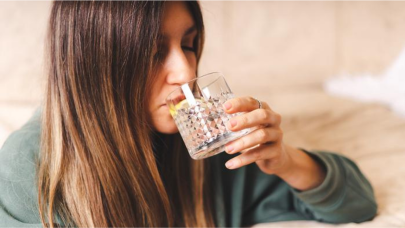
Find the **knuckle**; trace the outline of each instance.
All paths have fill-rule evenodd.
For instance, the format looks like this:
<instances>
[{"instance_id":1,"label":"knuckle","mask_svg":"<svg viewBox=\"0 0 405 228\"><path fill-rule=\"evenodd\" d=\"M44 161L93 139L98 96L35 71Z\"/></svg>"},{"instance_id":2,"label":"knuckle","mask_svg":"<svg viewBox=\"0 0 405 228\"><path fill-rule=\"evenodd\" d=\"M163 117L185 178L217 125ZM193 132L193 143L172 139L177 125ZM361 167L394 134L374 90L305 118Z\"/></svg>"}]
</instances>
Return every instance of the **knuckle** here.
<instances>
[{"instance_id":1,"label":"knuckle","mask_svg":"<svg viewBox=\"0 0 405 228\"><path fill-rule=\"evenodd\" d=\"M259 150L255 150L253 151L252 152L252 156L254 159L255 160L259 160L261 156L261 154Z\"/></svg>"},{"instance_id":2,"label":"knuckle","mask_svg":"<svg viewBox=\"0 0 405 228\"><path fill-rule=\"evenodd\" d=\"M233 104L235 107L239 107L241 103L242 99L243 98L238 97L233 100Z\"/></svg>"},{"instance_id":3,"label":"knuckle","mask_svg":"<svg viewBox=\"0 0 405 228\"><path fill-rule=\"evenodd\" d=\"M275 116L276 121L277 123L281 123L282 117L280 114L276 113Z\"/></svg>"},{"instance_id":4,"label":"knuckle","mask_svg":"<svg viewBox=\"0 0 405 228\"><path fill-rule=\"evenodd\" d=\"M247 119L246 115L242 115L240 118L240 123L241 121L242 125L244 125L248 124L248 117Z\"/></svg>"},{"instance_id":5,"label":"knuckle","mask_svg":"<svg viewBox=\"0 0 405 228\"><path fill-rule=\"evenodd\" d=\"M283 139L283 132L284 131L280 130L278 132L278 137L279 139Z\"/></svg>"},{"instance_id":6,"label":"knuckle","mask_svg":"<svg viewBox=\"0 0 405 228\"><path fill-rule=\"evenodd\" d=\"M239 144L239 145L241 149L239 150L243 150L245 147L246 143L244 138L241 138Z\"/></svg>"},{"instance_id":7,"label":"knuckle","mask_svg":"<svg viewBox=\"0 0 405 228\"><path fill-rule=\"evenodd\" d=\"M253 106L258 104L256 103L258 103L256 99L252 97L248 97L249 103Z\"/></svg>"},{"instance_id":8,"label":"knuckle","mask_svg":"<svg viewBox=\"0 0 405 228\"><path fill-rule=\"evenodd\" d=\"M240 166L243 166L244 164L244 159L240 156L239 156L235 159L237 159Z\"/></svg>"},{"instance_id":9,"label":"knuckle","mask_svg":"<svg viewBox=\"0 0 405 228\"><path fill-rule=\"evenodd\" d=\"M265 129L261 129L259 130L258 131L258 135L259 135L258 137L260 141L266 141L268 136L268 134L266 130Z\"/></svg>"},{"instance_id":10,"label":"knuckle","mask_svg":"<svg viewBox=\"0 0 405 228\"><path fill-rule=\"evenodd\" d=\"M271 114L269 110L261 109L261 114L263 119L270 119L271 118Z\"/></svg>"}]
</instances>

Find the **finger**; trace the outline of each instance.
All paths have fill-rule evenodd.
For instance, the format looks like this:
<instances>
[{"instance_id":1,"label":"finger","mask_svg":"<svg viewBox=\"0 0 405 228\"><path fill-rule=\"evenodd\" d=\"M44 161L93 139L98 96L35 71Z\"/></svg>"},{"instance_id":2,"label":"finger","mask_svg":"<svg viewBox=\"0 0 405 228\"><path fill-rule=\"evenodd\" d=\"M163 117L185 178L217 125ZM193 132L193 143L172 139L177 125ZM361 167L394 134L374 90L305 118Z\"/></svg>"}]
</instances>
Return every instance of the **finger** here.
<instances>
[{"instance_id":1,"label":"finger","mask_svg":"<svg viewBox=\"0 0 405 228\"><path fill-rule=\"evenodd\" d=\"M233 158L226 162L225 166L229 169L236 169L250 164L254 162L267 159L271 159L276 156L275 155L275 151L271 148L277 148L276 144L265 144L250 150L240 155Z\"/></svg>"},{"instance_id":2,"label":"finger","mask_svg":"<svg viewBox=\"0 0 405 228\"><path fill-rule=\"evenodd\" d=\"M229 122L227 124L227 128L232 131L238 131L247 128L254 127L259 125L276 126L280 125L281 121L281 116L278 114L267 109L256 109L256 110L231 118Z\"/></svg>"},{"instance_id":3,"label":"finger","mask_svg":"<svg viewBox=\"0 0 405 228\"><path fill-rule=\"evenodd\" d=\"M225 111L230 114L240 112L249 112L259 108L259 104L257 100L251 97L237 97L239 98L234 98L229 100L225 102L223 106ZM265 102L262 102L262 106L264 110L265 109L269 107Z\"/></svg>"},{"instance_id":4,"label":"finger","mask_svg":"<svg viewBox=\"0 0 405 228\"><path fill-rule=\"evenodd\" d=\"M233 154L252 147L258 144L262 144L274 142L280 140L282 137L282 132L280 129L270 128L263 128L256 130L247 135L232 142L226 145L225 148L226 153L231 154Z\"/></svg>"}]
</instances>

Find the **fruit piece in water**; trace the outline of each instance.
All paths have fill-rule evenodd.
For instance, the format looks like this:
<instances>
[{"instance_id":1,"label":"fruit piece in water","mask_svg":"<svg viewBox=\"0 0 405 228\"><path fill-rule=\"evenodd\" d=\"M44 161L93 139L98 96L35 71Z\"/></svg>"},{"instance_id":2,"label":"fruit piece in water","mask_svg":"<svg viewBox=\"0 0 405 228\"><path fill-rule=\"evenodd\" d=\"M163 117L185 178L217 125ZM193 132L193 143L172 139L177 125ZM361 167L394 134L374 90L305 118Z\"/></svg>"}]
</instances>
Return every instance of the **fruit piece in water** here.
<instances>
[{"instance_id":1,"label":"fruit piece in water","mask_svg":"<svg viewBox=\"0 0 405 228\"><path fill-rule=\"evenodd\" d=\"M186 99L184 100L183 100L176 104L177 105L170 104L169 110L172 116L176 115L176 110L177 110L184 106L187 107L188 105L188 103Z\"/></svg>"},{"instance_id":2,"label":"fruit piece in water","mask_svg":"<svg viewBox=\"0 0 405 228\"><path fill-rule=\"evenodd\" d=\"M185 99L179 102L179 103L175 105L171 104L169 108L169 110L172 116L175 116L177 114L177 110L182 109L186 109L190 107L188 101ZM195 100L197 104L202 104L202 100L200 99L195 99Z\"/></svg>"}]
</instances>

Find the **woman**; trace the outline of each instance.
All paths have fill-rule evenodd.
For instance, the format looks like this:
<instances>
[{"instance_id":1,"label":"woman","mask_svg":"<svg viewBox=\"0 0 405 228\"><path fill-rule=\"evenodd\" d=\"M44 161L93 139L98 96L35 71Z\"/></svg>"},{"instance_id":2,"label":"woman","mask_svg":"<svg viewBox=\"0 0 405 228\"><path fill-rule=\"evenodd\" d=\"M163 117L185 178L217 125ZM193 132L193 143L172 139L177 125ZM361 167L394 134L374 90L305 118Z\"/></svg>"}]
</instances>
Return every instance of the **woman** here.
<instances>
[{"instance_id":1,"label":"woman","mask_svg":"<svg viewBox=\"0 0 405 228\"><path fill-rule=\"evenodd\" d=\"M361 222L373 218L377 209L371 186L352 161L339 155L323 152L309 152L293 148L283 143L279 116L265 103L249 97L241 97L228 101L224 106L228 113L246 111L245 115L231 119L229 128L235 131L258 125L260 129L227 145L226 152L205 160L193 161L188 155L164 101L169 92L179 85L196 77L197 67L202 51L204 30L200 8L197 2L53 2L49 27L49 74L46 98L43 106L24 127L10 136L0 151L0 177L2 184L0 191L0 225L9 226L142 226L247 226L263 222L290 220L315 220L334 223L349 222Z\"/></svg>"}]
</instances>

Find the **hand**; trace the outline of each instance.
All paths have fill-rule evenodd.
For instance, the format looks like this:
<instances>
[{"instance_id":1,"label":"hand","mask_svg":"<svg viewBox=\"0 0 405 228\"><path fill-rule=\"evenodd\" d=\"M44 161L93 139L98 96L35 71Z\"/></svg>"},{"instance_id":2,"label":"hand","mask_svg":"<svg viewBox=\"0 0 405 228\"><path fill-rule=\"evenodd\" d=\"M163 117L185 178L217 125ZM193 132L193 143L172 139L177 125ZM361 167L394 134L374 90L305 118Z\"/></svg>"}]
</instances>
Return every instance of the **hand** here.
<instances>
[{"instance_id":1,"label":"hand","mask_svg":"<svg viewBox=\"0 0 405 228\"><path fill-rule=\"evenodd\" d=\"M234 117L229 121L227 126L230 131L239 131L246 128L257 127L258 129L245 136L227 144L225 148L226 153L233 154L240 152L242 154L231 159L225 164L228 169L235 169L255 162L263 173L277 175L293 187L302 190L306 190L318 186L323 180L325 176L325 172L322 167L304 152L284 144L283 141L283 133L280 127L281 121L281 116L272 110L266 102L261 102L263 107L259 110L259 102L255 99L251 97L239 97L227 101L224 105L225 112L229 114L240 112L248 112L238 116Z\"/></svg>"}]
</instances>

